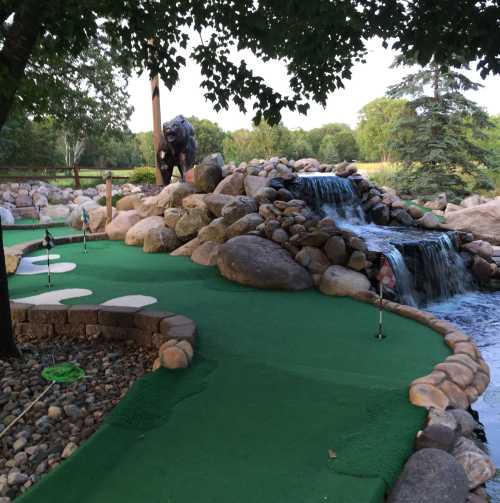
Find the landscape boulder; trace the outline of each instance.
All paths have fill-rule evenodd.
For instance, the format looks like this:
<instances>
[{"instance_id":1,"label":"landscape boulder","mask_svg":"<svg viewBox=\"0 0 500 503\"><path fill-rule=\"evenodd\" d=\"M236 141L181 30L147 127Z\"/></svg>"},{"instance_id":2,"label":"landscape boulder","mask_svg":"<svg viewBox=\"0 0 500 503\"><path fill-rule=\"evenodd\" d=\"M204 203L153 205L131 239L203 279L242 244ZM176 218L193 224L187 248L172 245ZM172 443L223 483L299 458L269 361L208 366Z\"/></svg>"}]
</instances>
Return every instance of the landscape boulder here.
<instances>
[{"instance_id":1,"label":"landscape boulder","mask_svg":"<svg viewBox=\"0 0 500 503\"><path fill-rule=\"evenodd\" d=\"M228 226L232 224L247 214L257 212L257 205L255 199L250 197L244 196L239 196L232 201L227 204L222 208L221 215L223 219L224 224Z\"/></svg>"},{"instance_id":2,"label":"landscape boulder","mask_svg":"<svg viewBox=\"0 0 500 503\"><path fill-rule=\"evenodd\" d=\"M300 264L306 268L313 274L322 274L330 266L330 262L324 253L320 249L313 247L305 246L299 251L295 257L295 260Z\"/></svg>"},{"instance_id":3,"label":"landscape boulder","mask_svg":"<svg viewBox=\"0 0 500 503\"><path fill-rule=\"evenodd\" d=\"M196 187L192 184L184 182L177 182L175 183L171 183L160 192L157 197L157 204L163 211L165 208L178 207L182 207L182 200L189 195L196 193Z\"/></svg>"},{"instance_id":4,"label":"landscape boulder","mask_svg":"<svg viewBox=\"0 0 500 503\"><path fill-rule=\"evenodd\" d=\"M262 217L257 213L249 213L242 217L225 229L225 235L226 239L230 239L239 235L242 235L254 230L261 224L263 223Z\"/></svg>"},{"instance_id":5,"label":"landscape boulder","mask_svg":"<svg viewBox=\"0 0 500 503\"><path fill-rule=\"evenodd\" d=\"M268 187L270 183L270 179L266 177L247 175L244 180L244 187L246 195L253 197L256 197L260 190Z\"/></svg>"},{"instance_id":6,"label":"landscape boulder","mask_svg":"<svg viewBox=\"0 0 500 503\"><path fill-rule=\"evenodd\" d=\"M221 181L214 190L214 194L223 194L236 196L244 193L244 180L245 176L241 173L237 172L228 176Z\"/></svg>"},{"instance_id":7,"label":"landscape boulder","mask_svg":"<svg viewBox=\"0 0 500 503\"><path fill-rule=\"evenodd\" d=\"M453 454L458 463L462 465L467 476L469 489L472 490L483 484L494 476L496 472L496 468L490 457L471 440L465 437L460 437L453 450Z\"/></svg>"},{"instance_id":8,"label":"landscape boulder","mask_svg":"<svg viewBox=\"0 0 500 503\"><path fill-rule=\"evenodd\" d=\"M260 288L287 290L300 290L312 287L313 283L311 276L305 268L300 265L279 245L266 239L256 236L247 235L233 238L220 247L217 265L221 274L228 279L244 285Z\"/></svg>"},{"instance_id":9,"label":"landscape boulder","mask_svg":"<svg viewBox=\"0 0 500 503\"><path fill-rule=\"evenodd\" d=\"M387 499L387 503L466 503L469 491L467 476L462 466L455 460L453 456L441 449L428 448L419 450L412 455L406 463L401 474Z\"/></svg>"},{"instance_id":10,"label":"landscape boulder","mask_svg":"<svg viewBox=\"0 0 500 503\"><path fill-rule=\"evenodd\" d=\"M163 227L153 227L147 231L144 238L143 251L146 253L171 252L177 248L182 244L177 237L175 231L169 228Z\"/></svg>"},{"instance_id":11,"label":"landscape boulder","mask_svg":"<svg viewBox=\"0 0 500 503\"><path fill-rule=\"evenodd\" d=\"M157 216L151 216L140 221L131 227L127 232L125 238L125 244L135 246L143 246L145 237L148 232L152 229L157 227L162 228L164 227L164 222L163 217Z\"/></svg>"},{"instance_id":12,"label":"landscape boulder","mask_svg":"<svg viewBox=\"0 0 500 503\"><path fill-rule=\"evenodd\" d=\"M233 201L235 198L234 196L223 194L207 194L204 198L204 202L206 206L210 212L212 214L216 217L220 217L222 212L222 208L227 204Z\"/></svg>"},{"instance_id":13,"label":"landscape boulder","mask_svg":"<svg viewBox=\"0 0 500 503\"><path fill-rule=\"evenodd\" d=\"M3 226L9 225L13 225L15 224L15 220L13 215L11 211L5 208L1 207L0 208L0 212L1 222Z\"/></svg>"},{"instance_id":14,"label":"landscape boulder","mask_svg":"<svg viewBox=\"0 0 500 503\"><path fill-rule=\"evenodd\" d=\"M91 210L89 213L89 228L92 233L103 232L105 229L107 218L107 207L101 207ZM115 218L118 213L116 209L112 207L112 219Z\"/></svg>"},{"instance_id":15,"label":"landscape boulder","mask_svg":"<svg viewBox=\"0 0 500 503\"><path fill-rule=\"evenodd\" d=\"M134 210L124 211L118 212L117 216L110 223L105 226L105 231L108 236L109 240L124 240L127 233L129 229L139 222L141 219L137 212Z\"/></svg>"},{"instance_id":16,"label":"landscape boulder","mask_svg":"<svg viewBox=\"0 0 500 503\"><path fill-rule=\"evenodd\" d=\"M440 223L437 217L431 212L426 212L422 217L417 220L417 223L422 227L428 229L436 229L440 228Z\"/></svg>"},{"instance_id":17,"label":"landscape boulder","mask_svg":"<svg viewBox=\"0 0 500 503\"><path fill-rule=\"evenodd\" d=\"M186 211L177 222L175 226L175 232L179 239L183 241L187 241L195 237L200 229L207 225L210 221L207 210L197 208L193 208Z\"/></svg>"},{"instance_id":18,"label":"landscape boulder","mask_svg":"<svg viewBox=\"0 0 500 503\"><path fill-rule=\"evenodd\" d=\"M441 225L443 228L472 233L478 239L486 240L494 244L500 244L500 199L496 199L480 205L451 212L446 217L446 223Z\"/></svg>"},{"instance_id":19,"label":"landscape boulder","mask_svg":"<svg viewBox=\"0 0 500 503\"><path fill-rule=\"evenodd\" d=\"M222 242L226 240L226 227L223 222L221 218L217 218L204 227L199 231L198 236L201 242L209 241L213 241Z\"/></svg>"},{"instance_id":20,"label":"landscape boulder","mask_svg":"<svg viewBox=\"0 0 500 503\"><path fill-rule=\"evenodd\" d=\"M321 278L320 285L321 292L327 295L340 296L352 296L360 292L370 290L371 284L367 277L363 274L339 265L334 265L325 270Z\"/></svg>"},{"instance_id":21,"label":"landscape boulder","mask_svg":"<svg viewBox=\"0 0 500 503\"><path fill-rule=\"evenodd\" d=\"M222 179L222 168L224 164L224 160L220 152L206 156L202 161L202 162L193 168L194 184L198 192L206 193L213 192L214 190Z\"/></svg>"},{"instance_id":22,"label":"landscape boulder","mask_svg":"<svg viewBox=\"0 0 500 503\"><path fill-rule=\"evenodd\" d=\"M191 256L191 260L195 263L206 266L214 266L216 265L221 243L213 241L206 241L199 246L195 249Z\"/></svg>"},{"instance_id":23,"label":"landscape boulder","mask_svg":"<svg viewBox=\"0 0 500 503\"><path fill-rule=\"evenodd\" d=\"M132 194L123 197L116 202L116 209L119 211L126 211L134 209L140 204L141 198L139 194Z\"/></svg>"}]
</instances>

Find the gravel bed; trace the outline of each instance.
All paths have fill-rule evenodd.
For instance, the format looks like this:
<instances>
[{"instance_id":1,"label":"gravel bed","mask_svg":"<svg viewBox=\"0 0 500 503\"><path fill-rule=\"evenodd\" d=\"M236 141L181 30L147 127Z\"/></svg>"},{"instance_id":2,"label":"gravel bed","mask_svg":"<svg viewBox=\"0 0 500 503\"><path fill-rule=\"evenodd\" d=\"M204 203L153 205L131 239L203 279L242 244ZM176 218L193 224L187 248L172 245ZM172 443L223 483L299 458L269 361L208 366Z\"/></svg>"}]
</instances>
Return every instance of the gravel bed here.
<instances>
[{"instance_id":1,"label":"gravel bed","mask_svg":"<svg viewBox=\"0 0 500 503\"><path fill-rule=\"evenodd\" d=\"M0 440L0 503L8 503L36 483L43 475L63 462L88 438L97 430L103 419L127 392L136 379L150 371L156 354L155 350L146 350L134 344L69 339L64 340L31 342L19 345L24 357L20 359L0 360L0 432L51 384L40 376L43 369L56 363L69 362L79 365L85 372L85 377L71 384L55 384L41 400L16 424Z\"/></svg>"}]
</instances>

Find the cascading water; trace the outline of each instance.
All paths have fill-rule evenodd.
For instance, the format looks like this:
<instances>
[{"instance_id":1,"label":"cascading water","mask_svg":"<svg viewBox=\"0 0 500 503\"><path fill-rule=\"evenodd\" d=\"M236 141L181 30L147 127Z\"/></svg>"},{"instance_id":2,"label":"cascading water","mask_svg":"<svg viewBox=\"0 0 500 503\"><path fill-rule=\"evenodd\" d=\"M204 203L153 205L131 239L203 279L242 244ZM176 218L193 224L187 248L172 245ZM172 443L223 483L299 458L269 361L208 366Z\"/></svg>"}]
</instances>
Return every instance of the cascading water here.
<instances>
[{"instance_id":1,"label":"cascading water","mask_svg":"<svg viewBox=\"0 0 500 503\"><path fill-rule=\"evenodd\" d=\"M396 288L398 297L401 302L411 305L423 305L431 301L447 298L459 293L463 293L472 287L473 282L462 258L458 252L453 233L420 230L409 228L376 225L368 222L355 187L351 180L333 175L319 174L299 175L290 188L295 194L308 202L311 206L325 215L332 217L341 229L351 231L365 239L370 251L383 253L390 262L396 277Z\"/></svg>"}]
</instances>

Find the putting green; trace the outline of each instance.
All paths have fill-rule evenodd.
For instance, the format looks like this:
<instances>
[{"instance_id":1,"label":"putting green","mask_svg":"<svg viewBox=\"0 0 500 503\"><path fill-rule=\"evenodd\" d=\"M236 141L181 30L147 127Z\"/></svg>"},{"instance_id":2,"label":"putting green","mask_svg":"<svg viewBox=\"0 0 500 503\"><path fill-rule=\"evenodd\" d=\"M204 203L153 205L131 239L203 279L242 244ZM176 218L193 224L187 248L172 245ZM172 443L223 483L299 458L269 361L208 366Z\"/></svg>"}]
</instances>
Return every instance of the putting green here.
<instances>
[{"instance_id":1,"label":"putting green","mask_svg":"<svg viewBox=\"0 0 500 503\"><path fill-rule=\"evenodd\" d=\"M381 342L373 337L378 319L375 308L350 299L326 297L314 290L295 293L257 290L236 285L221 278L216 269L198 266L186 258L157 254L144 254L141 249L114 242L92 242L88 255L83 255L81 243L56 247L62 260L78 263L77 270L56 276L54 288L89 288L94 295L66 303L102 302L116 296L140 294L158 297L158 305L150 306L185 314L199 323L199 343L193 367L175 373L162 369L139 380L97 433L71 457L18 500L23 503L62 501L69 503L192 503L319 502L350 503L381 502L411 451L414 437L424 420L426 411L412 406L407 399L408 382L427 373L449 354L441 338L420 324L386 313L387 339ZM9 279L12 298L46 292L42 276L18 276ZM329 459L328 450L336 451L336 459Z\"/></svg>"},{"instance_id":2,"label":"putting green","mask_svg":"<svg viewBox=\"0 0 500 503\"><path fill-rule=\"evenodd\" d=\"M33 240L45 238L45 228L39 229L8 230L3 230L3 238L4 246L7 247ZM47 230L55 237L78 234L82 234L82 231L68 226L63 227L54 227Z\"/></svg>"}]
</instances>

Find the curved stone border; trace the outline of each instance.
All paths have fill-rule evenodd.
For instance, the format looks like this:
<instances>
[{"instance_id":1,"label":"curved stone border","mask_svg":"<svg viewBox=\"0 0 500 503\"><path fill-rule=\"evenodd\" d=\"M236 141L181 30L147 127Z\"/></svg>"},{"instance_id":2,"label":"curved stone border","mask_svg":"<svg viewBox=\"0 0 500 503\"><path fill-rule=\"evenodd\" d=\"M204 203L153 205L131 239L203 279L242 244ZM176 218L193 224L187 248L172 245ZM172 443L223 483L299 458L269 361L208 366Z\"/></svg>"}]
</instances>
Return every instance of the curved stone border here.
<instances>
[{"instance_id":1,"label":"curved stone border","mask_svg":"<svg viewBox=\"0 0 500 503\"><path fill-rule=\"evenodd\" d=\"M15 274L21 258L25 255L43 248L43 239L37 239L4 248L5 259L7 274ZM61 245L80 242L83 242L83 234L79 235L71 235L54 237L54 243L57 245ZM89 241L108 240L108 237L106 233L92 233L86 235L86 240Z\"/></svg>"},{"instance_id":2,"label":"curved stone border","mask_svg":"<svg viewBox=\"0 0 500 503\"><path fill-rule=\"evenodd\" d=\"M29 224L22 224L2 225L2 230L32 230L50 228L63 227L67 226L66 222L56 222Z\"/></svg>"},{"instance_id":3,"label":"curved stone border","mask_svg":"<svg viewBox=\"0 0 500 503\"><path fill-rule=\"evenodd\" d=\"M110 306L86 304L74 305L36 305L12 302L11 310L14 332L17 340L26 340L50 338L61 336L72 336L92 338L102 338L109 341L122 342L133 341L148 349L158 349L159 356L153 365L153 369L163 366L167 368L183 368L188 366L192 359L198 329L194 321L184 316L165 311L150 311L140 308Z\"/></svg>"},{"instance_id":4,"label":"curved stone border","mask_svg":"<svg viewBox=\"0 0 500 503\"><path fill-rule=\"evenodd\" d=\"M423 407L444 410L449 407L453 408L466 409L484 392L490 381L490 370L487 364L481 356L479 350L469 337L452 323L437 318L430 314L413 307L390 301L383 300L384 309L413 320L425 325L444 337L444 341L452 349L453 354L440 363L436 365L431 373L415 380L410 384L409 399L412 404ZM361 292L352 296L356 299L378 306L379 298L374 292Z\"/></svg>"},{"instance_id":5,"label":"curved stone border","mask_svg":"<svg viewBox=\"0 0 500 503\"><path fill-rule=\"evenodd\" d=\"M479 350L469 337L452 323L435 317L416 308L383 299L384 309L427 326L444 338L444 342L450 347L453 353L442 362L435 365L431 373L416 379L409 385L409 401L416 406L425 407L428 411L427 425L441 424L448 426L447 410L459 409L465 410L483 394L490 381L490 368L482 357ZM459 429L457 439L451 453L457 462L463 467L468 480L470 494L478 501L486 501L476 496L483 484L495 476L496 469L491 458L472 441L461 434ZM355 299L376 306L380 303L379 297L371 291L362 291L351 296ZM400 478L394 487L396 488L408 478L410 461L407 462ZM391 493L389 500L393 503L403 501ZM418 431L417 438L422 434ZM423 435L429 430L425 429Z\"/></svg>"}]
</instances>

